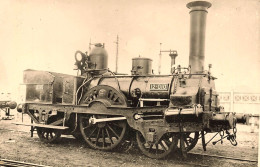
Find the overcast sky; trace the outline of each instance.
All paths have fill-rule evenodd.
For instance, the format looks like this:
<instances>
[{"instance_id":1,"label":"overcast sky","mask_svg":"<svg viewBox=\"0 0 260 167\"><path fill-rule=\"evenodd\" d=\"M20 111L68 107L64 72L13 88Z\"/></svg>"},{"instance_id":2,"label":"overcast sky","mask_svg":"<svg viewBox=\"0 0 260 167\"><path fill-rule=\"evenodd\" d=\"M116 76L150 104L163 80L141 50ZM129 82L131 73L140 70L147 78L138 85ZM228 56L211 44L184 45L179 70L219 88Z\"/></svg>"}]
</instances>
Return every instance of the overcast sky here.
<instances>
[{"instance_id":1,"label":"overcast sky","mask_svg":"<svg viewBox=\"0 0 260 167\"><path fill-rule=\"evenodd\" d=\"M30 0L0 1L0 77L0 88L2 92L13 92L22 82L22 71L26 69L44 70L69 74L77 74L73 71L74 59L74 54L76 50L87 51L90 38L93 43L104 43L109 55L108 65L111 70L115 71L116 44L115 44L117 33L119 36L119 72L130 73L131 67L131 58L140 56L153 58L153 69L157 74L160 43L162 43L162 49L173 49L178 51L177 64L188 67L189 45L189 9L186 8L187 0L81 0L46 0L28 1ZM260 92L260 22L260 0L211 0L212 5L207 16L205 64L213 64L213 74L218 78L216 82L217 90L221 91L234 89L241 92ZM170 57L165 52L162 59L162 73L168 74L170 70Z\"/></svg>"}]
</instances>

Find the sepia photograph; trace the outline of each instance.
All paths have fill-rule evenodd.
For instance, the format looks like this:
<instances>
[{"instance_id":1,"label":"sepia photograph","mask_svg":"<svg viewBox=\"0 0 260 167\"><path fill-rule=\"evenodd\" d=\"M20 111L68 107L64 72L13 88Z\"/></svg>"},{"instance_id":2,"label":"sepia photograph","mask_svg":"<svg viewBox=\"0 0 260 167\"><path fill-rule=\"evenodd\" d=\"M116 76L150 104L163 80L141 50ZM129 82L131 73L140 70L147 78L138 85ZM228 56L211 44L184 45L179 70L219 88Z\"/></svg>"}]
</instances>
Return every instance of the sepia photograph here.
<instances>
[{"instance_id":1,"label":"sepia photograph","mask_svg":"<svg viewBox=\"0 0 260 167\"><path fill-rule=\"evenodd\" d=\"M222 166L235 167L259 167L259 124L260 102L260 0L205 0L201 1L191 0L42 0L35 1L25 0L8 0L0 3L0 166L65 167L93 167L119 166L133 167L137 166L216 167Z\"/></svg>"}]
</instances>

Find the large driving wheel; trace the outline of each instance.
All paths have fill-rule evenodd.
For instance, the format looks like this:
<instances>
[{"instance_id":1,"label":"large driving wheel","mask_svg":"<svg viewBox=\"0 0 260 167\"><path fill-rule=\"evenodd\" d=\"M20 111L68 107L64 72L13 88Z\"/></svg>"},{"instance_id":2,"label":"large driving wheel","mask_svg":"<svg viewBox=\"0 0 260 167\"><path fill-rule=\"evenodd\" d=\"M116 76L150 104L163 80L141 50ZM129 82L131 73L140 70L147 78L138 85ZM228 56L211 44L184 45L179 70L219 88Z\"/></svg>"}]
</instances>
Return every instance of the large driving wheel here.
<instances>
[{"instance_id":1,"label":"large driving wheel","mask_svg":"<svg viewBox=\"0 0 260 167\"><path fill-rule=\"evenodd\" d=\"M126 120L110 121L98 122L94 124L89 121L90 118L98 119L114 117L110 115L105 115L107 109L107 105L112 105L120 107L126 107L127 105L125 96L119 91L112 87L103 85L99 85L94 87L87 91L84 95L80 102L80 105L89 105L89 109L93 110L96 114L82 114L79 120L81 133L87 144L89 144L92 148L102 150L110 150L114 149L120 145L124 140L127 128L127 124ZM102 115L97 113L102 112L104 113Z\"/></svg>"},{"instance_id":2,"label":"large driving wheel","mask_svg":"<svg viewBox=\"0 0 260 167\"><path fill-rule=\"evenodd\" d=\"M162 136L158 143L153 143L147 142L143 136L140 132L138 132L136 133L137 141L138 145L143 154L151 158L153 158L160 159L165 157L171 153L174 149L176 149L178 142L178 137L175 135L171 133L167 133Z\"/></svg>"},{"instance_id":3,"label":"large driving wheel","mask_svg":"<svg viewBox=\"0 0 260 167\"><path fill-rule=\"evenodd\" d=\"M90 124L89 121L90 117L88 116L81 116L80 119L80 127L81 133L87 144L91 146L92 148L102 150L112 150L116 148L118 146L124 141L124 137L126 132L127 125L126 121L117 121L105 122L101 122L94 124ZM107 116L100 116L96 115L95 118L104 118Z\"/></svg>"}]
</instances>

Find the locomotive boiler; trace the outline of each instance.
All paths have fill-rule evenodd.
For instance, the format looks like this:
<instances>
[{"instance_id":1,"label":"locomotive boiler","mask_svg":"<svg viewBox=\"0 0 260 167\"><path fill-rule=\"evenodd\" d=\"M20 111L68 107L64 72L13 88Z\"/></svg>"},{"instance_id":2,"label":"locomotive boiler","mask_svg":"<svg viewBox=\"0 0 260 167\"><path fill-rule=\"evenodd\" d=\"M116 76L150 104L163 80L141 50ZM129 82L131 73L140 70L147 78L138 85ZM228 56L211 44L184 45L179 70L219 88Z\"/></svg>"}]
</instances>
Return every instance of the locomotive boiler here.
<instances>
[{"instance_id":1,"label":"locomotive boiler","mask_svg":"<svg viewBox=\"0 0 260 167\"><path fill-rule=\"evenodd\" d=\"M212 5L208 2L202 1L196 1L186 4L190 11L191 22L190 35L190 52L188 68L177 67L172 69L170 75L154 75L151 69L151 59L139 57L132 60L131 75L118 75L109 70L107 65L108 55L103 44L96 44L89 54L79 51L75 52L75 69L79 70L79 75L75 76L46 71L28 70L24 71L24 83L26 87L26 102L18 106L18 111L30 115L32 124L24 124L32 127L32 135L35 128L40 139L45 142L56 142L62 134L71 134L78 138L82 137L91 148L102 150L110 150L119 149L127 143L136 141L141 151L147 156L153 158L163 158L178 148L184 157L195 146L201 137L204 150L206 150L205 134L214 132L227 135L220 138L227 138L232 144L236 146L236 118L234 113L225 112L223 107L219 106L218 94L215 89L215 78L211 75L210 70L206 71L204 67L204 57L205 33L207 10ZM177 52L173 52L171 57L174 63Z\"/></svg>"}]
</instances>

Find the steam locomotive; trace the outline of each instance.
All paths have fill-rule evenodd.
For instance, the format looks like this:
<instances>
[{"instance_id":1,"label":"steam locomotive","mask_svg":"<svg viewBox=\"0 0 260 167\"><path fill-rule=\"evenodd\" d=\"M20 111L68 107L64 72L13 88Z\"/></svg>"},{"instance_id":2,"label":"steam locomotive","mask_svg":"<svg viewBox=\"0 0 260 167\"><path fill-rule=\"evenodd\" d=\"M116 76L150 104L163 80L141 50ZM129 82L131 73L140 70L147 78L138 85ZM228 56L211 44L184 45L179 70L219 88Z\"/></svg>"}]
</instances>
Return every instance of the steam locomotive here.
<instances>
[{"instance_id":1,"label":"steam locomotive","mask_svg":"<svg viewBox=\"0 0 260 167\"><path fill-rule=\"evenodd\" d=\"M214 132L222 134L222 138L227 138L232 144L236 146L236 124L238 120L234 113L224 112L224 108L219 105L219 101L214 82L216 78L211 75L210 66L208 71L204 70L204 56L205 32L207 9L211 7L211 3L203 1L197 1L186 4L190 11L191 22L189 68L183 68L179 66L175 68L173 66L177 52L170 53L172 65L170 75L153 75L151 68L152 59L140 57L132 59L132 66L131 75L122 75L116 74L109 70L107 66L108 55L103 44L96 44L89 54L79 51L75 52L75 67L80 73L76 76L45 71L29 70L24 70L24 83L26 87L26 102L18 106L18 112L29 115L32 120L31 124L20 123L32 127L31 133L36 129L39 137L43 142L56 142L64 134L73 135L77 138L82 137L91 148L102 150L112 150L121 148L135 139L138 146L144 155L153 158L162 158L168 155L177 148L186 157L187 152L194 148L201 137L204 150L206 150L205 134Z\"/></svg>"}]
</instances>

